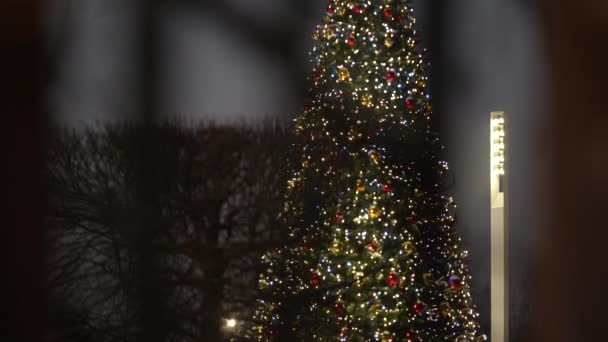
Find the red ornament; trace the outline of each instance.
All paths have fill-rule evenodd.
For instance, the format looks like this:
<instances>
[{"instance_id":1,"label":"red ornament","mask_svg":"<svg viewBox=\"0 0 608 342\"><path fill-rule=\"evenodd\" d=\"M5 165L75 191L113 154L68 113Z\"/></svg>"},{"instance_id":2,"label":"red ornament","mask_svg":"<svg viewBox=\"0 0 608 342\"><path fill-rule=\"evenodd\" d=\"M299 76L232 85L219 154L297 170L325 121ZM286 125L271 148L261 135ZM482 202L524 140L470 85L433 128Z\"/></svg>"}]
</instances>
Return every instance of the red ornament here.
<instances>
[{"instance_id":1,"label":"red ornament","mask_svg":"<svg viewBox=\"0 0 608 342\"><path fill-rule=\"evenodd\" d=\"M400 277L398 274L394 273L390 273L387 277L387 282L390 288L391 287L395 287L399 285L400 281Z\"/></svg>"},{"instance_id":2,"label":"red ornament","mask_svg":"<svg viewBox=\"0 0 608 342\"><path fill-rule=\"evenodd\" d=\"M393 15L392 9L388 8L384 10L384 16L387 18L391 18Z\"/></svg>"},{"instance_id":3,"label":"red ornament","mask_svg":"<svg viewBox=\"0 0 608 342\"><path fill-rule=\"evenodd\" d=\"M367 244L367 249L371 252L375 252L377 251L379 246L378 245L376 242L371 242Z\"/></svg>"},{"instance_id":4,"label":"red ornament","mask_svg":"<svg viewBox=\"0 0 608 342\"><path fill-rule=\"evenodd\" d=\"M404 20L404 19L400 14L398 17L397 15L397 20L399 23L403 24Z\"/></svg>"},{"instance_id":5,"label":"red ornament","mask_svg":"<svg viewBox=\"0 0 608 342\"><path fill-rule=\"evenodd\" d=\"M314 286L318 286L320 284L321 278L319 274L317 273L313 273L310 278L310 284Z\"/></svg>"},{"instance_id":6,"label":"red ornament","mask_svg":"<svg viewBox=\"0 0 608 342\"><path fill-rule=\"evenodd\" d=\"M417 315L420 315L424 313L425 309L425 307L423 303L419 302L415 304L412 307L413 312Z\"/></svg>"},{"instance_id":7,"label":"red ornament","mask_svg":"<svg viewBox=\"0 0 608 342\"><path fill-rule=\"evenodd\" d=\"M276 331L272 329L269 329L267 332L268 339L271 341L274 341L277 336L278 335Z\"/></svg>"},{"instance_id":8,"label":"red ornament","mask_svg":"<svg viewBox=\"0 0 608 342\"><path fill-rule=\"evenodd\" d=\"M415 339L416 335L411 331L406 331L405 336L407 340L413 341Z\"/></svg>"},{"instance_id":9,"label":"red ornament","mask_svg":"<svg viewBox=\"0 0 608 342\"><path fill-rule=\"evenodd\" d=\"M460 277L454 275L449 278L449 284L450 288L454 291L459 291L462 287L463 286L462 281L460 278Z\"/></svg>"},{"instance_id":10,"label":"red ornament","mask_svg":"<svg viewBox=\"0 0 608 342\"><path fill-rule=\"evenodd\" d=\"M338 302L333 305L333 310L337 315L342 316L345 314L345 309L343 304L339 302Z\"/></svg>"},{"instance_id":11,"label":"red ornament","mask_svg":"<svg viewBox=\"0 0 608 342\"><path fill-rule=\"evenodd\" d=\"M333 14L335 10L334 9L331 5L327 7L327 13L329 14Z\"/></svg>"},{"instance_id":12,"label":"red ornament","mask_svg":"<svg viewBox=\"0 0 608 342\"><path fill-rule=\"evenodd\" d=\"M352 47L353 46L356 44L356 39L353 37L348 37L347 40L347 44Z\"/></svg>"},{"instance_id":13,"label":"red ornament","mask_svg":"<svg viewBox=\"0 0 608 342\"><path fill-rule=\"evenodd\" d=\"M386 73L386 79L390 82L392 82L396 80L397 79L397 75L395 71L393 70L391 70Z\"/></svg>"},{"instance_id":14,"label":"red ornament","mask_svg":"<svg viewBox=\"0 0 608 342\"><path fill-rule=\"evenodd\" d=\"M294 185L295 189L300 190L304 189L303 188L303 182L301 181L296 181Z\"/></svg>"},{"instance_id":15,"label":"red ornament","mask_svg":"<svg viewBox=\"0 0 608 342\"><path fill-rule=\"evenodd\" d=\"M415 216L412 215L407 217L407 221L412 224L417 224L417 218L416 220Z\"/></svg>"},{"instance_id":16,"label":"red ornament","mask_svg":"<svg viewBox=\"0 0 608 342\"><path fill-rule=\"evenodd\" d=\"M320 71L316 70L314 70L311 74L311 78L313 81L317 81L320 77L321 75Z\"/></svg>"},{"instance_id":17,"label":"red ornament","mask_svg":"<svg viewBox=\"0 0 608 342\"><path fill-rule=\"evenodd\" d=\"M340 338L344 338L348 337L349 329L348 327L343 327L340 331L339 336Z\"/></svg>"},{"instance_id":18,"label":"red ornament","mask_svg":"<svg viewBox=\"0 0 608 342\"><path fill-rule=\"evenodd\" d=\"M355 4L353 8L355 13L360 14L363 12L363 6L362 6L358 4L356 6Z\"/></svg>"},{"instance_id":19,"label":"red ornament","mask_svg":"<svg viewBox=\"0 0 608 342\"><path fill-rule=\"evenodd\" d=\"M343 219L344 219L344 215L340 212L339 212L335 214L334 219L335 223L338 224L342 223Z\"/></svg>"},{"instance_id":20,"label":"red ornament","mask_svg":"<svg viewBox=\"0 0 608 342\"><path fill-rule=\"evenodd\" d=\"M412 97L408 97L405 102L406 106L408 110L412 110L415 109L416 105L415 99Z\"/></svg>"},{"instance_id":21,"label":"red ornament","mask_svg":"<svg viewBox=\"0 0 608 342\"><path fill-rule=\"evenodd\" d=\"M383 185L383 191L386 193L391 193L395 190L394 189L390 184L387 184Z\"/></svg>"}]
</instances>

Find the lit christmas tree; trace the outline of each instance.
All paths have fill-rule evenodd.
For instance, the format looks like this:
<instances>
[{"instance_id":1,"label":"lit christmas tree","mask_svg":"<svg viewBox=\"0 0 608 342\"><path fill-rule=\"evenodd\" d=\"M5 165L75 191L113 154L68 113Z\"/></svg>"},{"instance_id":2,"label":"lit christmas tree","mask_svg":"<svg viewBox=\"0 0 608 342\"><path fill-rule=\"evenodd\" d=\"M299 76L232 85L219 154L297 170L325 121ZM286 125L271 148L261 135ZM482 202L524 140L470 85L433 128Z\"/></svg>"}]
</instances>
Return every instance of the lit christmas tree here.
<instances>
[{"instance_id":1,"label":"lit christmas tree","mask_svg":"<svg viewBox=\"0 0 608 342\"><path fill-rule=\"evenodd\" d=\"M255 315L256 324L252 331L253 340L260 341L481 341L487 339L479 331L478 314L471 298L469 270L464 260L467 256L454 229L453 200L445 191L448 166L438 155L442 148L430 124L432 110L427 85L426 65L417 42L411 3L407 0L332 0L325 19L313 34L318 43L313 52L314 69L311 75L310 102L295 123L295 131L301 142L296 147L301 156L288 185L288 193L282 215L289 230L289 239L284 246L263 256L265 268L260 280L261 297Z\"/></svg>"}]
</instances>

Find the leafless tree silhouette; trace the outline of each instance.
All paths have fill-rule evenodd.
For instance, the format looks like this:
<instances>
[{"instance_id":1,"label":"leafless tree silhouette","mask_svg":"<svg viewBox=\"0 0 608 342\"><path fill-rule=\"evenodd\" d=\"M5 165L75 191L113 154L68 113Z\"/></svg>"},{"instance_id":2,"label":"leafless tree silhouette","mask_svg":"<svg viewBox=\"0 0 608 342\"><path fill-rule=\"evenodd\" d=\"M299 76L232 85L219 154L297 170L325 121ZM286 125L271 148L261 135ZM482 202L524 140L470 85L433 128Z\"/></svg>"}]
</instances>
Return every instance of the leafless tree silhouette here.
<instances>
[{"instance_id":1,"label":"leafless tree silhouette","mask_svg":"<svg viewBox=\"0 0 608 342\"><path fill-rule=\"evenodd\" d=\"M48 279L58 332L63 335L60 340L79 341L138 341L140 307L136 303L143 286L154 286L162 293L163 321L167 328L169 341L218 341L235 337L222 330L222 319L228 317L246 320L255 294L259 253L281 242L282 231L276 220L282 201L282 190L286 182L286 150L289 135L280 128L235 128L206 125L188 126L177 122L145 126L115 124L81 131L63 130L52 141L48 162L48 176L51 208L47 220L50 251ZM155 142L158 164L151 171L159 182L152 212L141 215L138 205L137 166L130 156L133 142L143 129ZM143 234L148 237L157 260L158 284L140 284L138 270L139 240ZM155 223L145 233L135 234L132 228L143 215Z\"/></svg>"}]
</instances>

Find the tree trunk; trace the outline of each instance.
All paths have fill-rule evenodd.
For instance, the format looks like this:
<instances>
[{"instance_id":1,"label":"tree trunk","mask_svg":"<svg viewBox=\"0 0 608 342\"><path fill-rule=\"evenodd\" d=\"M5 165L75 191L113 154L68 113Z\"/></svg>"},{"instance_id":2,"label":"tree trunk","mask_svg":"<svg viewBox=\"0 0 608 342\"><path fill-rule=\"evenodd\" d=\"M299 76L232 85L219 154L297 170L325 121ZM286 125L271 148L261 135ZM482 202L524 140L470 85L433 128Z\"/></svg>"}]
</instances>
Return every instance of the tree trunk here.
<instances>
[{"instance_id":1,"label":"tree trunk","mask_svg":"<svg viewBox=\"0 0 608 342\"><path fill-rule=\"evenodd\" d=\"M203 298L202 317L204 317L203 328L204 341L222 341L222 336L221 331L223 320L223 300L224 294L223 277L228 264L216 256L216 259L210 258L207 259L207 267L204 272L204 278L202 288Z\"/></svg>"},{"instance_id":2,"label":"tree trunk","mask_svg":"<svg viewBox=\"0 0 608 342\"><path fill-rule=\"evenodd\" d=\"M205 341L222 341L222 334L221 334L224 294L223 277L226 271L228 264L225 257L221 253L221 249L218 248L219 242L219 232L225 228L218 222L212 222L214 223L206 227L202 227L206 241L201 244L202 249L198 253L201 259L201 263L203 271L203 282L201 288L203 300L203 306L201 309L201 315L204 319L202 326L202 335ZM215 213L215 217L221 217L221 211L223 200L218 203L210 204L210 213Z\"/></svg>"},{"instance_id":3,"label":"tree trunk","mask_svg":"<svg viewBox=\"0 0 608 342\"><path fill-rule=\"evenodd\" d=\"M212 275L212 279L207 282L203 289L204 297L203 317L205 317L203 324L205 341L222 341L221 333L222 321L222 316L223 288L220 283L221 275L219 279Z\"/></svg>"}]
</instances>

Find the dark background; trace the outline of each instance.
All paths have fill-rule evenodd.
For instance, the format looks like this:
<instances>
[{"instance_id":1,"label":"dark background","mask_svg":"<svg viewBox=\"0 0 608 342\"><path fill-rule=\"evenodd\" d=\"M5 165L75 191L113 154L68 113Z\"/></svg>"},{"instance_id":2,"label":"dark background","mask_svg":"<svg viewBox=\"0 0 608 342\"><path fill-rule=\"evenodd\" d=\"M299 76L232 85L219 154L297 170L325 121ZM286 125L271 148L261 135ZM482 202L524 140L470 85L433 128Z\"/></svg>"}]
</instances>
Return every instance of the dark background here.
<instances>
[{"instance_id":1,"label":"dark background","mask_svg":"<svg viewBox=\"0 0 608 342\"><path fill-rule=\"evenodd\" d=\"M267 118L287 119L298 113L303 100L304 80L310 69L307 53L313 44L310 32L322 18L327 1L244 0L196 1L53 0L48 21L48 42L54 61L49 100L52 116L60 122L77 127L98 122L134 118L143 111L150 116L178 115L193 119L212 118L220 122L246 121L252 123ZM433 0L415 3L424 45L430 48L433 65L432 83L438 128L441 132L455 178L455 195L460 208L458 216L460 233L471 253L470 261L474 278L474 299L480 308L484 329L489 333L490 216L489 177L489 115L492 110L506 111L510 118L509 204L510 238L512 340L516 341L525 329L528 316L530 262L538 235L541 138L543 133L542 94L543 45L537 8L530 2L514 0L469 0L456 2Z\"/></svg>"},{"instance_id":2,"label":"dark background","mask_svg":"<svg viewBox=\"0 0 608 342\"><path fill-rule=\"evenodd\" d=\"M525 2L501 3L481 1L463 1L456 6L433 0L430 24L435 63L435 99L447 102L451 93L455 101L441 104L437 117L444 133L458 181L457 192L462 204L463 234L477 256L473 258L480 293L475 294L487 310L487 297L483 296L486 260L487 221L483 217L486 193L471 170L487 170L487 160L470 147L483 147L472 139L469 144L459 145L462 136L480 137L487 133L487 107L505 107L513 118L511 135L524 134L510 145L516 154L508 172L514 176L511 191L512 248L513 264L513 304L522 311L530 301L529 341L600 341L605 339L605 285L608 275L605 259L606 224L605 210L608 193L608 143L604 80L608 79L608 50L603 43L608 35L608 8L602 0L538 1L541 32L535 32L535 11ZM115 2L95 1L87 17L75 5L93 3L82 1L60 3L41 0L8 0L0 2L0 104L4 119L0 136L3 232L0 262L5 276L1 283L2 315L2 341L41 341L49 317L45 306L43 220L46 215L44 173L50 105L55 118L73 113L71 123L90 122L102 117L149 119L160 116L160 75L168 75L161 43L161 25L172 8L184 6L181 0L168 7L159 0L131 0L126 9L99 13L98 8ZM252 30L248 16L235 16L239 11L216 10L231 2L196 1L198 10L183 10L189 13L215 13L215 20L224 19L249 37L268 37L267 32L283 32L287 24L277 29ZM252 40L283 56L293 37L281 34L279 38ZM104 100L69 111L58 99L80 102L85 92L92 98L105 93ZM103 18L123 17L123 25L102 24L111 35L99 35L99 30L83 29ZM119 69L104 55L118 51L131 51L114 61L129 62ZM109 83L85 75L94 69L98 75L123 75ZM106 44L95 50L76 48L78 42ZM71 78L85 80L61 91L59 84ZM120 96L126 106L98 107ZM470 217L479 217L482 224L476 230ZM533 288L527 297L516 289L526 289L526 284ZM85 50L87 58L71 54ZM529 321L523 314L516 317L521 322ZM483 232L478 239L468 232ZM76 19L88 25L73 25ZM467 196L475 190L480 196ZM446 115L450 109L458 115Z\"/></svg>"}]
</instances>

